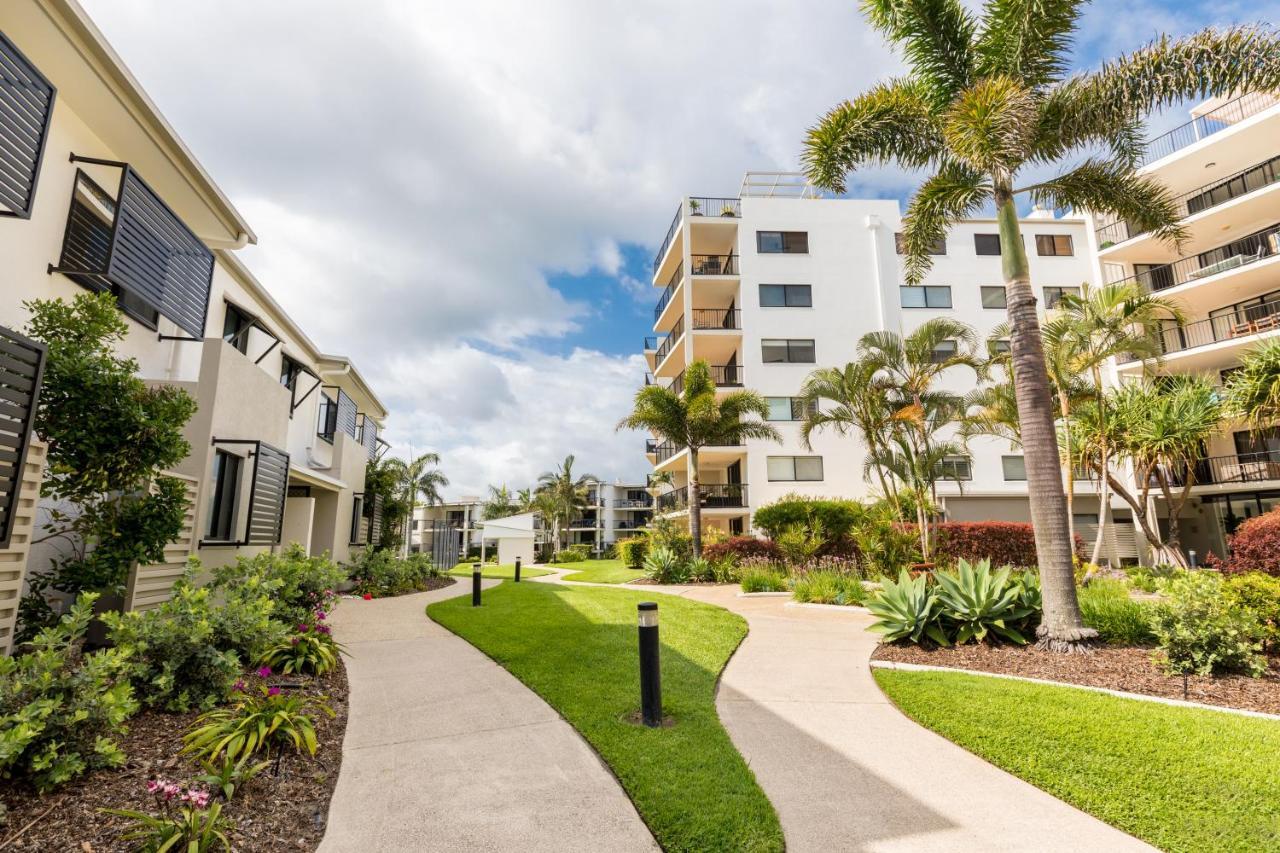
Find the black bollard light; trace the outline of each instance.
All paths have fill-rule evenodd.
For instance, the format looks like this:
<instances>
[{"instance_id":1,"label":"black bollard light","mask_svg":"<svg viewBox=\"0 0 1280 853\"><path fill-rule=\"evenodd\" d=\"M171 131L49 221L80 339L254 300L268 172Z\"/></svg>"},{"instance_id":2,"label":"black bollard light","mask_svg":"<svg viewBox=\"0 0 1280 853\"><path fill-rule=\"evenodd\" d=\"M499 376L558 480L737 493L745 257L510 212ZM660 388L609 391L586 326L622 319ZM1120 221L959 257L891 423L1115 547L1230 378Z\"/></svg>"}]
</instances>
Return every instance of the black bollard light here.
<instances>
[{"instance_id":1,"label":"black bollard light","mask_svg":"<svg viewBox=\"0 0 1280 853\"><path fill-rule=\"evenodd\" d=\"M642 723L648 727L660 727L662 719L662 710L659 653L658 607L657 602L640 602L638 606L639 657L642 712Z\"/></svg>"},{"instance_id":2,"label":"black bollard light","mask_svg":"<svg viewBox=\"0 0 1280 853\"><path fill-rule=\"evenodd\" d=\"M477 607L481 605L481 582L482 576L481 563L474 563L472 575L472 606Z\"/></svg>"},{"instance_id":3,"label":"black bollard light","mask_svg":"<svg viewBox=\"0 0 1280 853\"><path fill-rule=\"evenodd\" d=\"M514 582L518 584L521 580L521 566L522 560L520 556L515 557L514 572Z\"/></svg>"}]
</instances>

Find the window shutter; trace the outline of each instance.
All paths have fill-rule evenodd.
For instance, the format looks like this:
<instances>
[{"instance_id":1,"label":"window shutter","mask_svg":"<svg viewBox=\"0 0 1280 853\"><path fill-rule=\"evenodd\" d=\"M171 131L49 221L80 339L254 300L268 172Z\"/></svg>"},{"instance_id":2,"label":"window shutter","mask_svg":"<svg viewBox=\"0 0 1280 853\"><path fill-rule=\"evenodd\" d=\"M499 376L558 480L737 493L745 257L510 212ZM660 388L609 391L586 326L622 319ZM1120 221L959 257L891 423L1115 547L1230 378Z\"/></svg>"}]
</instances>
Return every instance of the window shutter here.
<instances>
[{"instance_id":1,"label":"window shutter","mask_svg":"<svg viewBox=\"0 0 1280 853\"><path fill-rule=\"evenodd\" d=\"M30 443L33 419L38 403L45 353L43 345L0 326L0 548L8 547L13 528L14 514L22 481L25 462Z\"/></svg>"},{"instance_id":2,"label":"window shutter","mask_svg":"<svg viewBox=\"0 0 1280 853\"><path fill-rule=\"evenodd\" d=\"M56 93L55 87L36 69L4 34L0 32L0 216L28 218L32 209L40 166L45 146Z\"/></svg>"},{"instance_id":3,"label":"window shutter","mask_svg":"<svg viewBox=\"0 0 1280 853\"><path fill-rule=\"evenodd\" d=\"M246 545L271 545L280 544L289 472L289 454L261 442L257 448L251 494Z\"/></svg>"}]
</instances>

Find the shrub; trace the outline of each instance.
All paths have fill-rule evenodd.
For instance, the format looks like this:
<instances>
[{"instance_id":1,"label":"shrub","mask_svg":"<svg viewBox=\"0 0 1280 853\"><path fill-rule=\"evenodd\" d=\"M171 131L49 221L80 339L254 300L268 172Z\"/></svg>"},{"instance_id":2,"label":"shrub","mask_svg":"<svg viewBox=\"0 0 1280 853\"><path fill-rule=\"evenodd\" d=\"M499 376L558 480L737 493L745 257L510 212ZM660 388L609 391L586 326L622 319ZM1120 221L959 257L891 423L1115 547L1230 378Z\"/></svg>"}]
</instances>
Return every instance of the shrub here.
<instances>
[{"instance_id":1,"label":"shrub","mask_svg":"<svg viewBox=\"0 0 1280 853\"><path fill-rule=\"evenodd\" d=\"M1233 574L1254 571L1280 577L1280 512L1272 510L1243 522L1228 540L1229 554L1225 570Z\"/></svg>"},{"instance_id":2,"label":"shrub","mask_svg":"<svg viewBox=\"0 0 1280 853\"><path fill-rule=\"evenodd\" d=\"M913 527L903 526L898 520L892 505L887 502L879 502L870 508L856 527L854 534L860 547L867 574L892 578L909 564L918 562L920 558L918 537Z\"/></svg>"},{"instance_id":3,"label":"shrub","mask_svg":"<svg viewBox=\"0 0 1280 853\"><path fill-rule=\"evenodd\" d=\"M0 657L0 777L28 779L42 793L91 770L122 765L126 759L114 737L124 730L124 723L138 708L129 677L128 650L110 649L83 656L82 646L97 594L83 594L57 625L41 630L31 642L31 651L16 657Z\"/></svg>"},{"instance_id":4,"label":"shrub","mask_svg":"<svg viewBox=\"0 0 1280 853\"><path fill-rule=\"evenodd\" d=\"M346 571L326 557L309 557L300 544L294 543L278 554L266 553L249 558L239 557L234 564L215 569L213 585L217 588L228 589L247 583L256 577L259 582L273 584L277 618L287 625L308 621L315 609L328 609L334 598L334 591L347 577Z\"/></svg>"},{"instance_id":5,"label":"shrub","mask_svg":"<svg viewBox=\"0 0 1280 853\"><path fill-rule=\"evenodd\" d=\"M669 584L680 584L688 582L690 578L690 562L666 546L658 545L651 548L645 559L644 570L648 578L658 583Z\"/></svg>"},{"instance_id":6,"label":"shrub","mask_svg":"<svg viewBox=\"0 0 1280 853\"><path fill-rule=\"evenodd\" d=\"M1169 581L1164 590L1166 597L1152 608L1151 626L1168 673L1208 675L1219 672L1240 671L1256 677L1266 671L1266 660L1258 654L1260 629L1250 612L1232 609L1223 593L1221 578L1216 574L1198 571Z\"/></svg>"},{"instance_id":7,"label":"shrub","mask_svg":"<svg viewBox=\"0 0 1280 853\"><path fill-rule=\"evenodd\" d=\"M887 641L909 640L918 644L928 639L945 646L948 642L947 637L938 621L939 604L935 593L928 585L925 575L913 578L903 569L897 582L886 579L879 593L867 599L866 606L877 619L869 629L882 634Z\"/></svg>"},{"instance_id":8,"label":"shrub","mask_svg":"<svg viewBox=\"0 0 1280 853\"><path fill-rule=\"evenodd\" d=\"M748 567L741 570L740 584L744 593L759 592L779 592L787 590L787 579L783 573L762 567Z\"/></svg>"},{"instance_id":9,"label":"shrub","mask_svg":"<svg viewBox=\"0 0 1280 853\"><path fill-rule=\"evenodd\" d=\"M1169 580L1187 575L1187 570L1167 564L1161 564L1153 567L1141 566L1133 566L1125 569L1125 573L1130 585L1137 589L1150 593L1155 593Z\"/></svg>"},{"instance_id":10,"label":"shrub","mask_svg":"<svg viewBox=\"0 0 1280 853\"><path fill-rule=\"evenodd\" d=\"M857 576L828 571L812 571L794 579L792 590L794 599L799 602L844 605L861 605L866 596L860 580Z\"/></svg>"},{"instance_id":11,"label":"shrub","mask_svg":"<svg viewBox=\"0 0 1280 853\"><path fill-rule=\"evenodd\" d=\"M616 542L618 557L629 569L640 570L644 568L644 561L649 541L643 537L633 537Z\"/></svg>"},{"instance_id":12,"label":"shrub","mask_svg":"<svg viewBox=\"0 0 1280 853\"><path fill-rule=\"evenodd\" d=\"M790 525L774 540L786 563L794 567L803 566L813 560L827 543L826 533L821 521L816 520L810 525L799 523Z\"/></svg>"},{"instance_id":13,"label":"shrub","mask_svg":"<svg viewBox=\"0 0 1280 853\"><path fill-rule=\"evenodd\" d=\"M426 589L428 579L440 576L440 569L434 565L429 555L420 553L411 554L406 558L401 558L389 550L373 550L367 549L356 558L348 570L350 578L354 584L353 592L358 595L370 594L374 597L384 597L402 595Z\"/></svg>"},{"instance_id":14,"label":"shrub","mask_svg":"<svg viewBox=\"0 0 1280 853\"><path fill-rule=\"evenodd\" d=\"M781 554L775 542L769 539L761 539L750 536L737 536L703 547L703 556L711 560L726 558L731 558L739 560L755 557L762 557L775 560L781 559Z\"/></svg>"},{"instance_id":15,"label":"shrub","mask_svg":"<svg viewBox=\"0 0 1280 853\"><path fill-rule=\"evenodd\" d=\"M328 706L302 695L283 693L279 687L260 685L257 694L245 692L231 708L218 709L202 715L196 722L196 727L184 736L184 753L193 753L203 761L242 760L262 753L267 757L282 754L283 750L290 747L296 752L305 750L314 757L317 747L312 711L319 711L334 716L333 711Z\"/></svg>"},{"instance_id":16,"label":"shrub","mask_svg":"<svg viewBox=\"0 0 1280 853\"><path fill-rule=\"evenodd\" d=\"M555 552L553 558L553 562L558 563L573 563L585 561L586 557L576 550L562 550Z\"/></svg>"},{"instance_id":17,"label":"shrub","mask_svg":"<svg viewBox=\"0 0 1280 853\"><path fill-rule=\"evenodd\" d=\"M179 784L163 779L157 779L146 782L147 790L152 793L161 809L159 815L134 810L102 809L104 813L117 815L128 819L129 823L119 840L131 842L130 849L142 851L184 851L188 853L205 853L216 849L231 850L225 831L230 828L230 822L221 814L221 803L208 804L210 794L203 789L189 788L184 792Z\"/></svg>"},{"instance_id":18,"label":"shrub","mask_svg":"<svg viewBox=\"0 0 1280 853\"><path fill-rule=\"evenodd\" d=\"M311 625L301 624L294 635L271 648L262 656L260 662L275 671L287 674L303 674L324 675L335 668L340 647L325 624Z\"/></svg>"},{"instance_id":19,"label":"shrub","mask_svg":"<svg viewBox=\"0 0 1280 853\"><path fill-rule=\"evenodd\" d=\"M594 548L593 544L583 543L576 543L568 546L568 550L579 554L583 560L588 559L591 555Z\"/></svg>"},{"instance_id":20,"label":"shrub","mask_svg":"<svg viewBox=\"0 0 1280 853\"><path fill-rule=\"evenodd\" d=\"M197 567L194 563L174 586L171 599L151 610L101 614L111 643L130 652L132 678L139 695L147 705L175 712L210 708L226 699L243 666L252 662L284 634L284 627L271 619L274 607L267 586L257 585L254 577L246 587L229 590L224 606L214 604L210 587L197 588L190 582Z\"/></svg>"},{"instance_id":21,"label":"shrub","mask_svg":"<svg viewBox=\"0 0 1280 853\"><path fill-rule=\"evenodd\" d=\"M855 500L814 498L791 493L771 504L759 508L754 515L753 524L776 540L789 528L798 525L815 530L815 524L820 524L824 543L836 540L851 533L864 512L862 505Z\"/></svg>"},{"instance_id":22,"label":"shrub","mask_svg":"<svg viewBox=\"0 0 1280 853\"><path fill-rule=\"evenodd\" d=\"M958 644L984 640L991 635L1024 645L1028 641L1015 626L1024 622L1032 614L1024 605L1018 578L1011 578L1011 570L1007 567L992 572L988 559L972 564L962 558L954 570L935 573L937 602L944 628Z\"/></svg>"},{"instance_id":23,"label":"shrub","mask_svg":"<svg viewBox=\"0 0 1280 853\"><path fill-rule=\"evenodd\" d=\"M1131 599L1128 588L1123 582L1097 578L1087 586L1078 590L1078 598L1085 624L1099 632L1099 638L1108 644L1132 646L1152 643L1155 639L1150 626L1150 605Z\"/></svg>"},{"instance_id":24,"label":"shrub","mask_svg":"<svg viewBox=\"0 0 1280 853\"><path fill-rule=\"evenodd\" d=\"M972 562L989 560L993 565L1031 568L1038 565L1033 526L1028 523L991 521L977 522L942 522L937 524L933 558L939 565L954 565L963 559ZM1076 552L1083 552L1084 545L1077 535L1075 544ZM915 534L916 526L912 524L903 525Z\"/></svg>"},{"instance_id":25,"label":"shrub","mask_svg":"<svg viewBox=\"0 0 1280 853\"><path fill-rule=\"evenodd\" d=\"M1273 653L1280 650L1280 578L1259 572L1248 572L1226 576L1223 591L1229 607L1251 613L1257 622L1260 636L1267 650Z\"/></svg>"}]
</instances>

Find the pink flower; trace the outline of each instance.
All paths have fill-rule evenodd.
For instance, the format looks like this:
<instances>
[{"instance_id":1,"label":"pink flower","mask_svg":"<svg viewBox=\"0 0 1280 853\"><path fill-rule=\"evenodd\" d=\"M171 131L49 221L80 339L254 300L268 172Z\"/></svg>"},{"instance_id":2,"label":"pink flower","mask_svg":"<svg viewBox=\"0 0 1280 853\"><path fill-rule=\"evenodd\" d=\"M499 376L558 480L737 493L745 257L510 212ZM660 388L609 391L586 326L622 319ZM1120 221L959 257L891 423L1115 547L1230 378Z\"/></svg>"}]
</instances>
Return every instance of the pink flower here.
<instances>
[{"instance_id":1,"label":"pink flower","mask_svg":"<svg viewBox=\"0 0 1280 853\"><path fill-rule=\"evenodd\" d=\"M331 634L331 627L324 625L317 626L317 631L326 635Z\"/></svg>"},{"instance_id":2,"label":"pink flower","mask_svg":"<svg viewBox=\"0 0 1280 853\"><path fill-rule=\"evenodd\" d=\"M199 808L203 808L207 806L210 796L208 791L192 788L182 795L181 800L190 803Z\"/></svg>"},{"instance_id":3,"label":"pink flower","mask_svg":"<svg viewBox=\"0 0 1280 853\"><path fill-rule=\"evenodd\" d=\"M163 794L166 801L172 800L176 796L180 794L181 788L178 784L171 782L166 782L163 786Z\"/></svg>"},{"instance_id":4,"label":"pink flower","mask_svg":"<svg viewBox=\"0 0 1280 853\"><path fill-rule=\"evenodd\" d=\"M291 645L296 646L299 642L301 638L297 636L295 636L290 639Z\"/></svg>"},{"instance_id":5,"label":"pink flower","mask_svg":"<svg viewBox=\"0 0 1280 853\"><path fill-rule=\"evenodd\" d=\"M257 670L257 675L261 678L269 678L272 674L272 669L268 666L263 666Z\"/></svg>"},{"instance_id":6,"label":"pink flower","mask_svg":"<svg viewBox=\"0 0 1280 853\"><path fill-rule=\"evenodd\" d=\"M246 688L246 684L243 679L237 679L235 683L233 684L232 689L235 692L243 692Z\"/></svg>"},{"instance_id":7,"label":"pink flower","mask_svg":"<svg viewBox=\"0 0 1280 853\"><path fill-rule=\"evenodd\" d=\"M275 696L281 694L281 688L277 686L273 686L268 689L267 694L269 696Z\"/></svg>"},{"instance_id":8,"label":"pink flower","mask_svg":"<svg viewBox=\"0 0 1280 853\"><path fill-rule=\"evenodd\" d=\"M162 783L158 780L148 780L146 783L146 789L149 794L154 794L162 787Z\"/></svg>"},{"instance_id":9,"label":"pink flower","mask_svg":"<svg viewBox=\"0 0 1280 853\"><path fill-rule=\"evenodd\" d=\"M317 620L322 621L326 618L326 612L323 610L317 610L314 615Z\"/></svg>"},{"instance_id":10,"label":"pink flower","mask_svg":"<svg viewBox=\"0 0 1280 853\"><path fill-rule=\"evenodd\" d=\"M301 623L296 626L296 630L300 633L305 633L309 630L309 626L305 623Z\"/></svg>"}]
</instances>

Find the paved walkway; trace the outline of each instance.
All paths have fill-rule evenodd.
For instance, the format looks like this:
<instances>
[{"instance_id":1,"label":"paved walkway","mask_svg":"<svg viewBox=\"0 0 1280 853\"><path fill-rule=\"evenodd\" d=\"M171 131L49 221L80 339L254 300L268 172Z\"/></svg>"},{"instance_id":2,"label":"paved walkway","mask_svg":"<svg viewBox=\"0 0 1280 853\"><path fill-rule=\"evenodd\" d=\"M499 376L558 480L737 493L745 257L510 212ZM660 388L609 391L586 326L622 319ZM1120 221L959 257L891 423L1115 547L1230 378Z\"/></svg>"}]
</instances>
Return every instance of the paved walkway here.
<instances>
[{"instance_id":1,"label":"paved walkway","mask_svg":"<svg viewBox=\"0 0 1280 853\"><path fill-rule=\"evenodd\" d=\"M426 618L424 608L431 602L470 592L468 582L432 592L373 601L345 600L331 617L336 637L346 646L350 702L341 769L331 806L321 853L359 853L409 851L654 851L657 846L621 787L585 741L540 698L471 645Z\"/></svg>"}]
</instances>

